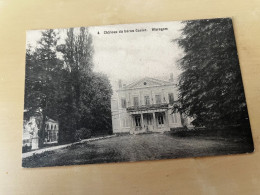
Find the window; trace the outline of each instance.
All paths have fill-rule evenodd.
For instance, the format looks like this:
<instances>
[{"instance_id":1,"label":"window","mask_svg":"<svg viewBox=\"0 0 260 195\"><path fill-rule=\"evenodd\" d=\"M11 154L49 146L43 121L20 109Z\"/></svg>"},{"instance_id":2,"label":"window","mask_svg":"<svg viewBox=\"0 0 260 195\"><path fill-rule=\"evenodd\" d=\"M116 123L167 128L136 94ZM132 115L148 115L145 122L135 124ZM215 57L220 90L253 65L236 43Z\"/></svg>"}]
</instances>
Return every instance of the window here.
<instances>
[{"instance_id":1,"label":"window","mask_svg":"<svg viewBox=\"0 0 260 195\"><path fill-rule=\"evenodd\" d=\"M48 131L47 137L48 143L50 140L50 131Z\"/></svg>"},{"instance_id":2,"label":"window","mask_svg":"<svg viewBox=\"0 0 260 195\"><path fill-rule=\"evenodd\" d=\"M141 120L140 116L136 116L135 119L136 126L139 127L141 126Z\"/></svg>"},{"instance_id":3,"label":"window","mask_svg":"<svg viewBox=\"0 0 260 195\"><path fill-rule=\"evenodd\" d=\"M54 141L53 140L53 131L50 131L50 142Z\"/></svg>"},{"instance_id":4,"label":"window","mask_svg":"<svg viewBox=\"0 0 260 195\"><path fill-rule=\"evenodd\" d=\"M144 96L145 101L145 105L150 105L150 100L149 96Z\"/></svg>"},{"instance_id":5,"label":"window","mask_svg":"<svg viewBox=\"0 0 260 195\"><path fill-rule=\"evenodd\" d=\"M125 127L125 121L123 117L121 120L121 126L124 127Z\"/></svg>"},{"instance_id":6,"label":"window","mask_svg":"<svg viewBox=\"0 0 260 195\"><path fill-rule=\"evenodd\" d=\"M176 113L172 113L171 115L172 121L173 123L177 123L177 117Z\"/></svg>"},{"instance_id":7,"label":"window","mask_svg":"<svg viewBox=\"0 0 260 195\"><path fill-rule=\"evenodd\" d=\"M134 97L134 106L137 106L135 107L139 106L139 98L138 97Z\"/></svg>"},{"instance_id":8,"label":"window","mask_svg":"<svg viewBox=\"0 0 260 195\"><path fill-rule=\"evenodd\" d=\"M121 120L122 126L123 127L129 127L129 122L128 118L124 118Z\"/></svg>"},{"instance_id":9,"label":"window","mask_svg":"<svg viewBox=\"0 0 260 195\"><path fill-rule=\"evenodd\" d=\"M153 116L149 115L147 117L147 125L152 125L152 117Z\"/></svg>"},{"instance_id":10,"label":"window","mask_svg":"<svg viewBox=\"0 0 260 195\"><path fill-rule=\"evenodd\" d=\"M125 126L127 127L131 126L129 124L129 119L127 118L125 118Z\"/></svg>"},{"instance_id":11,"label":"window","mask_svg":"<svg viewBox=\"0 0 260 195\"><path fill-rule=\"evenodd\" d=\"M160 104L161 102L161 95L155 95L156 104Z\"/></svg>"},{"instance_id":12,"label":"window","mask_svg":"<svg viewBox=\"0 0 260 195\"><path fill-rule=\"evenodd\" d=\"M163 115L159 115L158 118L158 124L160 125L164 124Z\"/></svg>"},{"instance_id":13,"label":"window","mask_svg":"<svg viewBox=\"0 0 260 195\"><path fill-rule=\"evenodd\" d=\"M121 100L121 106L122 108L126 108L126 100L127 99L123 98Z\"/></svg>"},{"instance_id":14,"label":"window","mask_svg":"<svg viewBox=\"0 0 260 195\"><path fill-rule=\"evenodd\" d=\"M52 137L53 135L53 141L57 141L56 133L54 131Z\"/></svg>"},{"instance_id":15,"label":"window","mask_svg":"<svg viewBox=\"0 0 260 195\"><path fill-rule=\"evenodd\" d=\"M174 97L173 93L169 93L168 96L169 100L169 104L173 104L174 102Z\"/></svg>"}]
</instances>

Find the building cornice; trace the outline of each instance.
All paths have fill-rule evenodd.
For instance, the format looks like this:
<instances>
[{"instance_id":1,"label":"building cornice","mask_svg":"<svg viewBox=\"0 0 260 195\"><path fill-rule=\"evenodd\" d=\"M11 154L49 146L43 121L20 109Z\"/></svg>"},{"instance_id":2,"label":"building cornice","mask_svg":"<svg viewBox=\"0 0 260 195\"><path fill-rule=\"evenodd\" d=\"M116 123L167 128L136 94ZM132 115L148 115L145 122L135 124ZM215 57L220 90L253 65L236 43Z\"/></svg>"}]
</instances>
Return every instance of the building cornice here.
<instances>
[{"instance_id":1,"label":"building cornice","mask_svg":"<svg viewBox=\"0 0 260 195\"><path fill-rule=\"evenodd\" d=\"M143 87L129 88L123 88L116 90L116 92L125 91L132 90L143 89L147 89L157 87L155 88L162 87L169 87L167 86L177 87L177 85L175 84L166 84L162 85L158 85L150 86Z\"/></svg>"}]
</instances>

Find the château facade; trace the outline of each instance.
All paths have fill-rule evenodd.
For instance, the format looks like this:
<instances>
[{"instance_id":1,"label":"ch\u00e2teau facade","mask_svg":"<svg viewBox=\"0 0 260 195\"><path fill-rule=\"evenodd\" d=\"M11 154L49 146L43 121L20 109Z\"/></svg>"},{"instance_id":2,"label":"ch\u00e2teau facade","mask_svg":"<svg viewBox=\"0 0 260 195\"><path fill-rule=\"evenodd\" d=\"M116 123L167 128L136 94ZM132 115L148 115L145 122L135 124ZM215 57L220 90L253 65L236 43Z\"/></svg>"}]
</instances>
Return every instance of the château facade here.
<instances>
[{"instance_id":1,"label":"ch\u00e2teau facade","mask_svg":"<svg viewBox=\"0 0 260 195\"><path fill-rule=\"evenodd\" d=\"M177 87L173 80L173 76L172 73L168 81L157 79L147 77L132 83L128 85L122 85L121 79L119 82L119 88L116 92L115 97L111 101L112 119L113 133L126 133L135 134L147 132L161 132L170 131L171 128L176 128L183 127L182 118L179 112L173 112L174 105L178 104L178 94Z\"/></svg>"}]
</instances>

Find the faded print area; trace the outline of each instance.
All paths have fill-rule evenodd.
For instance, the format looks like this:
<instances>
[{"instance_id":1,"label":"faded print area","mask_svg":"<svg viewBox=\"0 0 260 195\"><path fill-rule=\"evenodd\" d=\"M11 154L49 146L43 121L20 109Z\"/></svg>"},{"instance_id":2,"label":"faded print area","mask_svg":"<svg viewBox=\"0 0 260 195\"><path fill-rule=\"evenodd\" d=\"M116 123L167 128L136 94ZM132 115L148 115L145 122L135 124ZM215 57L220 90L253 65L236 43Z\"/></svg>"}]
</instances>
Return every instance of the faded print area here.
<instances>
[{"instance_id":1,"label":"faded print area","mask_svg":"<svg viewBox=\"0 0 260 195\"><path fill-rule=\"evenodd\" d=\"M151 160L230 154L253 152L253 144L247 109L231 18L199 20L177 22L167 22L102 26L47 30L27 31L25 94L22 167L37 167L115 162Z\"/></svg>"}]
</instances>

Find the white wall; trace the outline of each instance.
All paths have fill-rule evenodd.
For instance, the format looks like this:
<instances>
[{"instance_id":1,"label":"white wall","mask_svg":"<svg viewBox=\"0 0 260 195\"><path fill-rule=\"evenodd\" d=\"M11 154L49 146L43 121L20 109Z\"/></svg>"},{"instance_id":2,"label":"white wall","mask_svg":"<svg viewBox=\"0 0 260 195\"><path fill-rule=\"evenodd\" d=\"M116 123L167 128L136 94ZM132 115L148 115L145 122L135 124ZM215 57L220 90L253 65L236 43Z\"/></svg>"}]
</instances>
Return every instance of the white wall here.
<instances>
[{"instance_id":1,"label":"white wall","mask_svg":"<svg viewBox=\"0 0 260 195\"><path fill-rule=\"evenodd\" d=\"M127 113L126 108L122 108L121 101L122 98L126 99L126 107L134 106L134 97L138 97L139 101L139 106L144 105L145 105L145 101L144 96L149 96L150 98L150 104L156 104L155 96L157 95L161 95L161 102L164 103L169 103L168 93L173 93L175 102L177 99L178 101L178 93L177 89L175 85L169 86L170 85L166 86L159 86L143 88L124 90L118 90L117 93L111 101L112 111L112 118L113 132L115 133L124 132L128 132L130 131L131 123L132 122L129 114ZM179 113L174 114L177 120L172 120L172 117L171 112L169 109L168 113L168 117L167 119L169 123L169 127L172 128L177 127L181 127L181 118Z\"/></svg>"}]
</instances>

